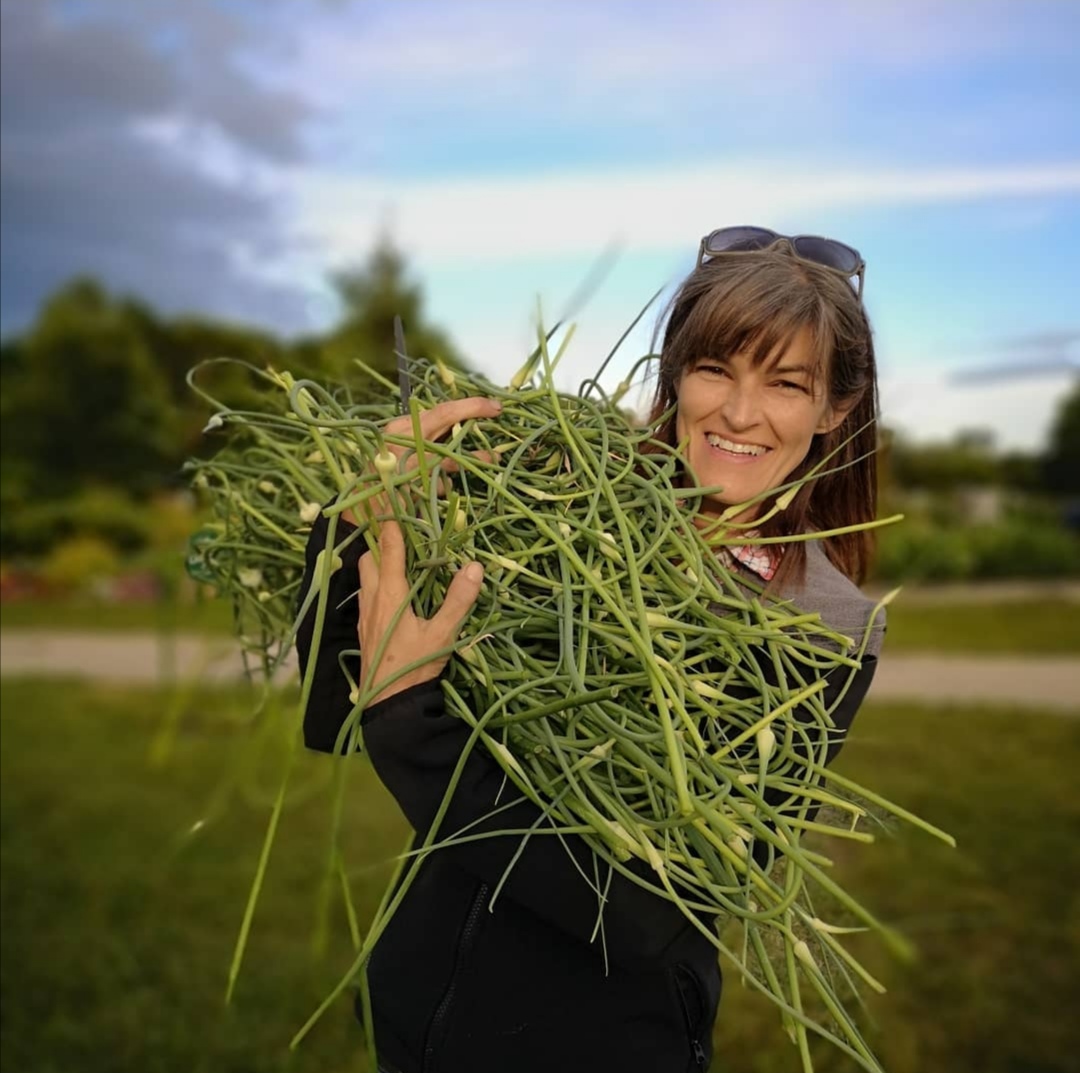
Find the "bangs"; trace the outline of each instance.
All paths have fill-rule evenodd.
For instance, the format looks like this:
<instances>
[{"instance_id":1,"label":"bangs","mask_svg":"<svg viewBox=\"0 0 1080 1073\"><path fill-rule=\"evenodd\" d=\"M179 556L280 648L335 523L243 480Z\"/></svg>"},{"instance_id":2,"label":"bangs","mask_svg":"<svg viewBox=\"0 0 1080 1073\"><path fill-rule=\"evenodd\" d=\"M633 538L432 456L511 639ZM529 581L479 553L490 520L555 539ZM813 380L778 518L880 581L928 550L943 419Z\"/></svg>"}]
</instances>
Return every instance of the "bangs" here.
<instances>
[{"instance_id":1,"label":"bangs","mask_svg":"<svg viewBox=\"0 0 1080 1073\"><path fill-rule=\"evenodd\" d=\"M731 276L721 284L712 279L680 309L674 309L669 322L665 347L669 363L669 373L676 382L691 364L705 358L722 359L746 352L757 367L788 348L800 332L808 329L811 333L814 379L820 378L826 358L835 346L835 329L815 288L809 284L792 287L791 264L784 264L780 272L759 271Z\"/></svg>"}]
</instances>

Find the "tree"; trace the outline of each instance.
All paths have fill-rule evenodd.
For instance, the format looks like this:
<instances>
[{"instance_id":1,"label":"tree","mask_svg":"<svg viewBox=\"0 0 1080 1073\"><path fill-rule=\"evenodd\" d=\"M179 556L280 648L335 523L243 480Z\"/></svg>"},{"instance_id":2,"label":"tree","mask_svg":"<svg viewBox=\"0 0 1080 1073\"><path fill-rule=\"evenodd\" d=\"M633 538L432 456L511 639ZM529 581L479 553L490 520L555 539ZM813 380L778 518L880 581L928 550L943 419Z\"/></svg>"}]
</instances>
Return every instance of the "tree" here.
<instances>
[{"instance_id":1,"label":"tree","mask_svg":"<svg viewBox=\"0 0 1080 1073\"><path fill-rule=\"evenodd\" d=\"M285 344L269 333L256 328L220 322L192 315L164 320L142 302L131 298L123 300L122 307L143 338L168 386L174 417L170 440L169 471L179 479L181 464L193 455L213 448L201 434L212 409L188 384L188 376L197 365L212 359L225 358L248 362L257 367L287 365ZM238 365L223 363L200 368L195 381L213 397L238 409L257 404L257 389L248 373Z\"/></svg>"},{"instance_id":2,"label":"tree","mask_svg":"<svg viewBox=\"0 0 1080 1073\"><path fill-rule=\"evenodd\" d=\"M30 332L16 344L14 368L5 376L2 454L36 482L27 492L38 498L64 496L91 480L145 490L157 481L168 453L172 417L168 385L136 325L93 280L81 279L68 285L48 301Z\"/></svg>"},{"instance_id":3,"label":"tree","mask_svg":"<svg viewBox=\"0 0 1080 1073\"><path fill-rule=\"evenodd\" d=\"M239 359L202 368L197 383L222 403L241 409L283 405L280 392L270 392L241 362L259 369L269 365L305 376L342 382L355 399L386 398L386 388L356 366L357 357L395 383L394 317L402 316L410 355L441 359L460 368L461 360L446 335L425 320L421 287L408 279L403 256L384 239L363 266L333 277L343 308L342 320L330 333L287 342L257 328L219 322L194 315L165 319L138 298L112 296L92 278L76 279L54 293L25 334L5 340L0 348L0 547L4 554L43 554L55 540L88 529L118 545L132 546L143 539L139 512L156 491L184 483L182 463L195 454L215 451L218 442L201 434L211 409L187 384L188 371L206 359L225 357Z\"/></svg>"},{"instance_id":4,"label":"tree","mask_svg":"<svg viewBox=\"0 0 1080 1073\"><path fill-rule=\"evenodd\" d=\"M1080 496L1080 378L1060 405L1050 433L1049 444L1043 464L1046 485L1051 491L1064 496Z\"/></svg>"},{"instance_id":5,"label":"tree","mask_svg":"<svg viewBox=\"0 0 1080 1073\"><path fill-rule=\"evenodd\" d=\"M962 486L999 484L1000 480L999 466L992 450L992 441L980 432L960 432L951 443L915 444L894 433L890 441L888 454L891 473L896 485L902 488L917 488L934 492L948 492Z\"/></svg>"},{"instance_id":6,"label":"tree","mask_svg":"<svg viewBox=\"0 0 1080 1073\"><path fill-rule=\"evenodd\" d=\"M382 396L385 389L369 383L359 371L354 359L359 359L396 383L394 320L397 315L402 318L409 355L437 359L460 368L463 361L446 334L428 323L424 312L421 287L407 278L404 257L387 239L382 239L363 267L338 273L331 279L344 309L344 319L319 346L321 369L334 378Z\"/></svg>"}]
</instances>

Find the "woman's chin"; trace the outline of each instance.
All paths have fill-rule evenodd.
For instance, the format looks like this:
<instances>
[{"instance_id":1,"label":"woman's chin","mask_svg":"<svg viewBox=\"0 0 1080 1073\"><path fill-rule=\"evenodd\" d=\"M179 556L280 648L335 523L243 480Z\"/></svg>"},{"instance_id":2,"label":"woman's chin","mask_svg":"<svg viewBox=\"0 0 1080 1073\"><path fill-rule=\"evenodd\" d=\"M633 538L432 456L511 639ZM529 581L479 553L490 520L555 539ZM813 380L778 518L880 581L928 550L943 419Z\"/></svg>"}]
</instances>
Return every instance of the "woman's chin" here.
<instances>
[{"instance_id":1,"label":"woman's chin","mask_svg":"<svg viewBox=\"0 0 1080 1073\"><path fill-rule=\"evenodd\" d=\"M731 498L704 497L698 512L703 520L715 519L723 515L733 507L745 502L758 493L748 493L746 497L738 500ZM760 509L761 503L753 503L737 514L727 519L731 522L741 524L752 522Z\"/></svg>"}]
</instances>

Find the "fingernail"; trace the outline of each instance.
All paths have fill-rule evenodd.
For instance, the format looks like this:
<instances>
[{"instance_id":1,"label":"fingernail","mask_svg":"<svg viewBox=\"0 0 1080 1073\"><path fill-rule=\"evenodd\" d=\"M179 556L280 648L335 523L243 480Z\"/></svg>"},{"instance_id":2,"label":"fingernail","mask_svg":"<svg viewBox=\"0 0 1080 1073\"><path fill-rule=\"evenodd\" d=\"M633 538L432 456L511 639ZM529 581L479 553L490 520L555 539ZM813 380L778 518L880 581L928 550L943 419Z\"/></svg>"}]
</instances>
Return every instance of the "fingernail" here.
<instances>
[{"instance_id":1,"label":"fingernail","mask_svg":"<svg viewBox=\"0 0 1080 1073\"><path fill-rule=\"evenodd\" d=\"M493 404L496 413L501 413L503 409L503 403L498 400L491 400Z\"/></svg>"},{"instance_id":2,"label":"fingernail","mask_svg":"<svg viewBox=\"0 0 1080 1073\"><path fill-rule=\"evenodd\" d=\"M477 562L471 562L465 569L465 575L471 582L479 582L483 580L484 572L482 565Z\"/></svg>"}]
</instances>

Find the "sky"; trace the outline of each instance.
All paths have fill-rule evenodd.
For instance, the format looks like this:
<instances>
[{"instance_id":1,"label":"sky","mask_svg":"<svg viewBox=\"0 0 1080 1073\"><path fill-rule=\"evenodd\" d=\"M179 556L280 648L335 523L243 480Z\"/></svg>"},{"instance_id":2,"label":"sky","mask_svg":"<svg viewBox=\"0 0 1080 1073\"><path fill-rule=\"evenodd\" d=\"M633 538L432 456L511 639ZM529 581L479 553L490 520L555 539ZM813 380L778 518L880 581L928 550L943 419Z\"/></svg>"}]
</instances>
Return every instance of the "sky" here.
<instances>
[{"instance_id":1,"label":"sky","mask_svg":"<svg viewBox=\"0 0 1080 1073\"><path fill-rule=\"evenodd\" d=\"M76 273L92 273L118 292L138 295L165 313L196 312L294 334L326 328L339 313L327 278L333 270L361 263L384 235L402 249L431 317L492 380L506 382L531 348L537 325L571 315L577 327L558 374L568 391L592 373L655 291L668 295L694 263L701 235L728 224L759 224L786 233L828 234L860 249L867 261L865 303L875 328L884 422L917 440L942 440L964 429L990 428L1002 449L1039 450L1064 394L1080 374L1080 4L1069 0L758 1L535 0L250 0L23 0L0 5L0 332L17 333L31 323L43 299ZM653 306L611 362L612 384L650 347L663 301Z\"/></svg>"}]
</instances>

